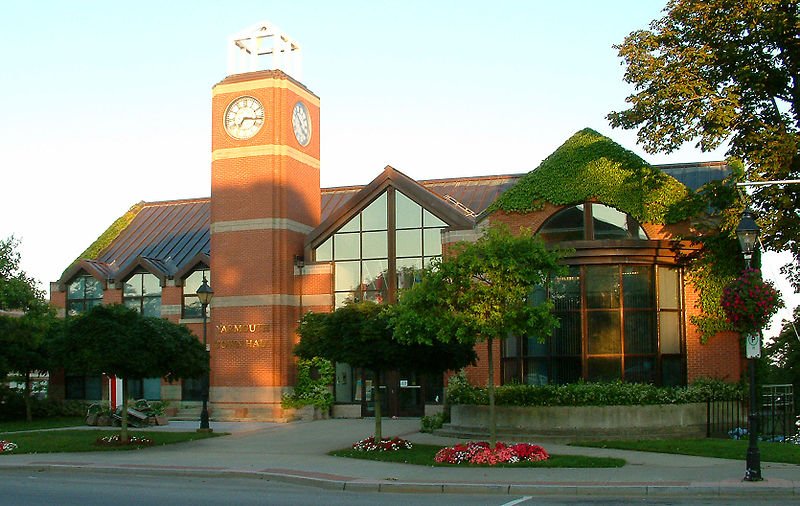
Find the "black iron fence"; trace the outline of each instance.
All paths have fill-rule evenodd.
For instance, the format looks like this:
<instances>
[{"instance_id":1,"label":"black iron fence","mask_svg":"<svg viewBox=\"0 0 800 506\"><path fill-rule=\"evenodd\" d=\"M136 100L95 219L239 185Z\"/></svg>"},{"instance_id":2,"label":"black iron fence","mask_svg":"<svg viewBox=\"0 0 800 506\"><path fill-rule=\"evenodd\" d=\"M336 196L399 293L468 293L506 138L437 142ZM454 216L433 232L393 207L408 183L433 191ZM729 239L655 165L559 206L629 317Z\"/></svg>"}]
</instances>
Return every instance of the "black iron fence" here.
<instances>
[{"instance_id":1,"label":"black iron fence","mask_svg":"<svg viewBox=\"0 0 800 506\"><path fill-rule=\"evenodd\" d=\"M763 385L761 389L760 404L756 410L759 421L759 435L761 440L779 442L786 442L798 437L796 424L797 414L795 407L792 385ZM731 400L707 400L706 437L744 439L748 437L748 419L749 407L746 398Z\"/></svg>"}]
</instances>

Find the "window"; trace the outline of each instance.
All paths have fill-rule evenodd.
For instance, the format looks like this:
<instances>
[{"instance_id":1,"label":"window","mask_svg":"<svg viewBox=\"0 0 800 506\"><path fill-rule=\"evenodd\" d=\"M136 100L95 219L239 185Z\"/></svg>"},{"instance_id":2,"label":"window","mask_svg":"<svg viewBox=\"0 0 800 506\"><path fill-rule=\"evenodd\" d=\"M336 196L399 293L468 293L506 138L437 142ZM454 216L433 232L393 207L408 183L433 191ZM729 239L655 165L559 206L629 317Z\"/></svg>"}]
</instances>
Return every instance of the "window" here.
<instances>
[{"instance_id":1,"label":"window","mask_svg":"<svg viewBox=\"0 0 800 506\"><path fill-rule=\"evenodd\" d=\"M87 274L82 274L73 279L67 286L67 315L75 315L83 313L95 306L102 304L103 290L101 282L95 278Z\"/></svg>"},{"instance_id":2,"label":"window","mask_svg":"<svg viewBox=\"0 0 800 506\"><path fill-rule=\"evenodd\" d=\"M182 318L202 318L202 305L197 295L197 291L202 284L204 277L208 284L211 285L211 280L210 271L207 267L203 266L192 272L185 278L183 284L183 295ZM206 317L210 316L210 307L206 307Z\"/></svg>"},{"instance_id":3,"label":"window","mask_svg":"<svg viewBox=\"0 0 800 506\"><path fill-rule=\"evenodd\" d=\"M442 255L441 230L449 225L397 189L391 187L345 223L332 235L314 250L314 257L316 262L332 262L334 274L334 306L339 308L349 300L371 300L381 303L396 299L396 291L412 286L417 278L417 271ZM336 363L335 399L337 403L360 402L363 395L371 396L371 379L367 379L367 384L362 383L362 373L343 363Z\"/></svg>"},{"instance_id":4,"label":"window","mask_svg":"<svg viewBox=\"0 0 800 506\"><path fill-rule=\"evenodd\" d=\"M101 376L67 375L65 378L65 400L102 400L102 380Z\"/></svg>"},{"instance_id":5,"label":"window","mask_svg":"<svg viewBox=\"0 0 800 506\"><path fill-rule=\"evenodd\" d=\"M561 325L549 336L510 337L503 342L503 381L531 384L566 383L582 380L593 381L622 381L672 385L685 384L680 270L669 266L633 265L587 265L571 267L566 275L551 280L548 294L554 305L554 313Z\"/></svg>"},{"instance_id":6,"label":"window","mask_svg":"<svg viewBox=\"0 0 800 506\"><path fill-rule=\"evenodd\" d=\"M339 307L349 300L359 299L387 302L395 297L390 292L388 273L394 271L396 278L396 289L400 290L411 286L416 278L415 272L442 255L441 231L447 224L401 192L390 188L345 224L315 250L315 261L333 261L334 268L335 307Z\"/></svg>"},{"instance_id":7,"label":"window","mask_svg":"<svg viewBox=\"0 0 800 506\"><path fill-rule=\"evenodd\" d=\"M161 287L159 279L154 275L148 272L141 272L133 275L125 282L123 290L123 302L125 306L135 310L145 316L152 317L161 317Z\"/></svg>"},{"instance_id":8,"label":"window","mask_svg":"<svg viewBox=\"0 0 800 506\"><path fill-rule=\"evenodd\" d=\"M557 243L567 241L586 240L624 239L646 240L647 236L641 226L630 216L612 207L597 203L587 203L566 208L558 212L547 220L539 231L539 235L548 243Z\"/></svg>"}]
</instances>

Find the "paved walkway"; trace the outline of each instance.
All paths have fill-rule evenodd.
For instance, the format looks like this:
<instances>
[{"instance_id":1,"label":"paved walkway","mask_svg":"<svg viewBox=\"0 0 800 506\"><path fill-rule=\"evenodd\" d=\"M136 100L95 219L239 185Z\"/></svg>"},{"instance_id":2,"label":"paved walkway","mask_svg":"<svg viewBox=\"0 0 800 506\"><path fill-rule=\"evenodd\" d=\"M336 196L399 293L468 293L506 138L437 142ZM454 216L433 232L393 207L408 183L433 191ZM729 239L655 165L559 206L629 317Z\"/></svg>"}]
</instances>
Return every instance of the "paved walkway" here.
<instances>
[{"instance_id":1,"label":"paved walkway","mask_svg":"<svg viewBox=\"0 0 800 506\"><path fill-rule=\"evenodd\" d=\"M713 495L765 494L774 497L800 496L800 465L762 463L763 482L742 482L745 461L567 446L556 442L536 441L553 454L574 454L625 458L628 464L621 468L584 469L431 467L339 458L326 455L327 451L343 448L373 433L374 420L331 420L283 424L210 422L215 432L231 432L230 436L208 439L191 443L156 447L141 451L3 455L0 459L0 473L7 468L63 469L129 473L166 473L217 476L255 477L341 490L400 491L443 493L464 492L528 495L550 494L635 496L704 494ZM384 436L398 435L417 443L452 445L459 440L419 433L419 420L415 419L383 420ZM154 430L193 430L198 422L174 422Z\"/></svg>"}]
</instances>

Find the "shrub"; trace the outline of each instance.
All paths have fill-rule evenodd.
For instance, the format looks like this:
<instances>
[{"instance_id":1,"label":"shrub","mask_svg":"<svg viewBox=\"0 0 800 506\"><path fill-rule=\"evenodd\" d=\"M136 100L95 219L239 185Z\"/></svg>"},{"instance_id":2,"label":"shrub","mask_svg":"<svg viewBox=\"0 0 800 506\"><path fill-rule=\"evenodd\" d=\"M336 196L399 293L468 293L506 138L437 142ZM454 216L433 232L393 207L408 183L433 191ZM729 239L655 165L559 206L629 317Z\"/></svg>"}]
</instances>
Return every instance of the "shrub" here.
<instances>
[{"instance_id":1,"label":"shrub","mask_svg":"<svg viewBox=\"0 0 800 506\"><path fill-rule=\"evenodd\" d=\"M322 409L329 409L334 400L329 386L333 383L335 370L331 362L319 357L308 360L302 358L298 362L298 372L296 385L292 393L283 395L282 406L286 408L298 408L309 405Z\"/></svg>"},{"instance_id":2,"label":"shrub","mask_svg":"<svg viewBox=\"0 0 800 506\"><path fill-rule=\"evenodd\" d=\"M704 402L708 400L737 400L743 398L743 386L712 379L697 380L687 387L658 387L650 384L614 382L608 383L587 383L581 382L562 385L505 385L496 388L496 404L508 406L591 406L675 404L682 403ZM463 404L484 405L488 404L488 396L485 389L457 382L453 391L448 386L448 401L452 404Z\"/></svg>"},{"instance_id":3,"label":"shrub","mask_svg":"<svg viewBox=\"0 0 800 506\"><path fill-rule=\"evenodd\" d=\"M433 433L434 431L443 427L443 424L449 421L449 417L443 412L442 413L438 413L431 416L423 416L421 419L421 427L420 432L427 433Z\"/></svg>"}]
</instances>

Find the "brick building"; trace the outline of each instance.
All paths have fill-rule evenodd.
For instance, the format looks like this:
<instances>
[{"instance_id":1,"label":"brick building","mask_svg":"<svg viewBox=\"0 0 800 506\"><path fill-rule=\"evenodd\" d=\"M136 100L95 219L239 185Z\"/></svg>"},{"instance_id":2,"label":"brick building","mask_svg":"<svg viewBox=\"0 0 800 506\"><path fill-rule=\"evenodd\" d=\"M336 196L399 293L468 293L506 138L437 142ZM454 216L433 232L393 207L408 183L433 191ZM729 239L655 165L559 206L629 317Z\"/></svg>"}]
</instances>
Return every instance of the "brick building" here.
<instances>
[{"instance_id":1,"label":"brick building","mask_svg":"<svg viewBox=\"0 0 800 506\"><path fill-rule=\"evenodd\" d=\"M632 199L623 179L605 179L594 172L598 166L631 179L631 153L590 129L579 132L531 173L417 181L388 166L365 186L320 188L320 99L283 69L258 70L263 56L271 56L284 69L300 48L268 24L261 24L233 38L234 72L212 88L212 179L210 198L136 204L51 285L51 301L67 314L77 314L97 304L119 303L187 325L202 336L200 304L195 293L205 276L215 291L207 324L211 359L210 408L216 420L283 420L280 397L294 385L295 366L292 354L298 318L307 311L330 311L352 298L392 303L400 290L414 283L414 272L442 254L448 243L476 238L486 224L498 222L531 228L551 244L575 250L565 261L570 272L550 285L561 326L544 345L520 335L496 344L501 361L501 381L535 384L616 379L674 385L707 376L737 381L742 371L737 335L719 335L703 346L689 316L696 313L696 295L685 281L674 251L693 247L675 239L689 224L639 220L633 215L656 216L649 211L665 204L657 198ZM422 378L410 370L387 373L386 412L390 415L418 416L443 401L443 378ZM336 363L335 415L358 416L371 414L372 373ZM641 164L663 184L688 191L728 174L724 163L697 163L652 167ZM193 410L200 401L200 380L169 383L155 377L134 382L134 396L169 400L181 410ZM524 196L524 189L544 182L556 189L585 188L581 196L561 205L544 201L526 211L508 211L497 205L507 195ZM107 399L109 384L100 378L66 375L53 381L54 394L70 398ZM485 347L478 350L481 361L467 373L474 382L486 382ZM557 174L549 179L531 177L549 172ZM618 202L634 202L631 210Z\"/></svg>"}]
</instances>

